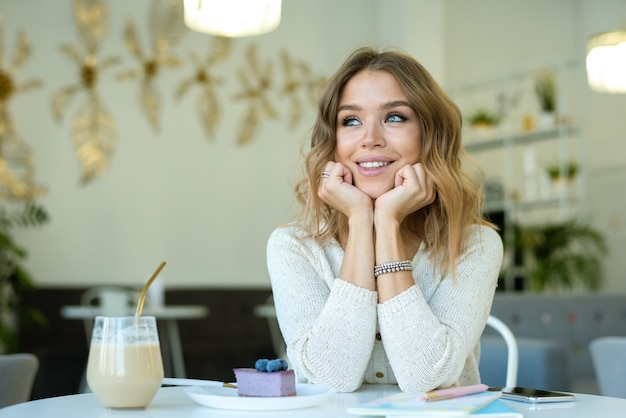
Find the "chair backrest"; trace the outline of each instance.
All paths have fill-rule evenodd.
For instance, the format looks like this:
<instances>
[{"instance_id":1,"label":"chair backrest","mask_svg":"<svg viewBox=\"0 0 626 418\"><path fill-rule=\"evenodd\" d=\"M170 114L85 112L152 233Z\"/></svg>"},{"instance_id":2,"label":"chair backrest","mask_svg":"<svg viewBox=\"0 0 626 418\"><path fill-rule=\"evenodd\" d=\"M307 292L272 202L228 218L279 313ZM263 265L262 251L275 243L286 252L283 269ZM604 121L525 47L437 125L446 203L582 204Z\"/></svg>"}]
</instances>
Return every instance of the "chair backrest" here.
<instances>
[{"instance_id":1,"label":"chair backrest","mask_svg":"<svg viewBox=\"0 0 626 418\"><path fill-rule=\"evenodd\" d=\"M128 307L132 307L136 304L139 293L136 290L120 286L98 286L87 289L81 296L81 304L84 306L98 306L102 308L105 315L128 315Z\"/></svg>"},{"instance_id":2,"label":"chair backrest","mask_svg":"<svg viewBox=\"0 0 626 418\"><path fill-rule=\"evenodd\" d=\"M4 354L0 355L0 408L19 403L28 401L30 398L35 377L39 367L39 362L37 357L30 353L19 353L15 354Z\"/></svg>"},{"instance_id":3,"label":"chair backrest","mask_svg":"<svg viewBox=\"0 0 626 418\"><path fill-rule=\"evenodd\" d=\"M626 398L626 337L601 337L591 341L589 348L599 390L601 395L615 397Z\"/></svg>"},{"instance_id":4,"label":"chair backrest","mask_svg":"<svg viewBox=\"0 0 626 418\"><path fill-rule=\"evenodd\" d=\"M269 295L264 304L255 307L255 314L260 317L266 317L272 343L276 355L280 358L288 360L286 352L286 346L277 319L273 299L273 295Z\"/></svg>"},{"instance_id":5,"label":"chair backrest","mask_svg":"<svg viewBox=\"0 0 626 418\"><path fill-rule=\"evenodd\" d=\"M124 316L129 314L129 308L133 308L136 306L140 292L133 289L120 286L98 286L87 289L81 296L81 305L86 306L97 306L101 308L103 315L112 316ZM87 340L90 341L93 327L93 318L87 318L84 323Z\"/></svg>"},{"instance_id":6,"label":"chair backrest","mask_svg":"<svg viewBox=\"0 0 626 418\"><path fill-rule=\"evenodd\" d=\"M507 346L507 360L506 387L515 387L517 384L517 379L519 360L519 352L516 338L508 326L498 318L490 315L487 321L487 325L497 331L503 338Z\"/></svg>"}]
</instances>

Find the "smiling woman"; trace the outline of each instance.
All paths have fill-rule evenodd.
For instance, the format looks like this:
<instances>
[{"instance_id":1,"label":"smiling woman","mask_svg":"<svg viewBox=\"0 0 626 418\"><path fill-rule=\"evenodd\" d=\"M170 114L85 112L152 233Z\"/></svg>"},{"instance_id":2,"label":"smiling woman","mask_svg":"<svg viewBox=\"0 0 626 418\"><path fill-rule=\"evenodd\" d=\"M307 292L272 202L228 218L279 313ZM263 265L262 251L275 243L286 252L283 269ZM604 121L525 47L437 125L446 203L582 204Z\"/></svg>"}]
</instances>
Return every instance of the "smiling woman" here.
<instances>
[{"instance_id":1,"label":"smiling woman","mask_svg":"<svg viewBox=\"0 0 626 418\"><path fill-rule=\"evenodd\" d=\"M337 126L337 136L336 161L349 168L350 174L354 174L353 182L355 186L371 198L375 199L394 187L395 174L401 166L417 164L421 146L421 132L419 121L395 79L390 73L383 71L371 71L365 70L354 76L346 85L341 95Z\"/></svg>"},{"instance_id":2,"label":"smiling woman","mask_svg":"<svg viewBox=\"0 0 626 418\"><path fill-rule=\"evenodd\" d=\"M295 224L276 229L268 241L267 258L277 316L287 347L287 354L300 380L331 386L340 391L355 391L363 383L397 383L402 391L419 392L445 387L478 383L479 339L487 320L502 259L502 242L492 227L480 217L481 196L479 185L461 168L461 116L458 108L417 61L404 53L363 48L352 53L329 82L320 99L318 116L311 134L312 146L306 158L306 173L295 192L303 208Z\"/></svg>"}]
</instances>

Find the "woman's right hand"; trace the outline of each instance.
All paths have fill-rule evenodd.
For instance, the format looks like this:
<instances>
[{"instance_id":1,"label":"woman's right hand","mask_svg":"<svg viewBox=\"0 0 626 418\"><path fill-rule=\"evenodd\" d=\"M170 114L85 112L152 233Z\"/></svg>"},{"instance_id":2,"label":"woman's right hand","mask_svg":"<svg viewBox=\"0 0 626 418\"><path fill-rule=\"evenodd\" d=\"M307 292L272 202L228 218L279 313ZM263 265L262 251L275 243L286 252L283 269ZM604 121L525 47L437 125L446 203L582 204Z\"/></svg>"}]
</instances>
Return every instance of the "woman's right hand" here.
<instances>
[{"instance_id":1,"label":"woman's right hand","mask_svg":"<svg viewBox=\"0 0 626 418\"><path fill-rule=\"evenodd\" d=\"M318 190L318 197L325 203L349 217L355 214L362 213L366 211L371 214L373 210L373 204L371 198L364 193L352 184L352 172L342 164L333 161L327 163L324 170L330 172L329 176L325 178L321 178Z\"/></svg>"},{"instance_id":2,"label":"woman's right hand","mask_svg":"<svg viewBox=\"0 0 626 418\"><path fill-rule=\"evenodd\" d=\"M329 173L328 177L321 177L318 189L318 197L325 203L348 217L348 230L347 237L340 237L345 240L341 243L344 250L344 255L338 277L359 287L375 291L376 285L373 270L375 260L374 253L374 211L372 199L362 191L353 185L353 176L351 171L341 163L333 162L327 162L324 171Z\"/></svg>"}]
</instances>

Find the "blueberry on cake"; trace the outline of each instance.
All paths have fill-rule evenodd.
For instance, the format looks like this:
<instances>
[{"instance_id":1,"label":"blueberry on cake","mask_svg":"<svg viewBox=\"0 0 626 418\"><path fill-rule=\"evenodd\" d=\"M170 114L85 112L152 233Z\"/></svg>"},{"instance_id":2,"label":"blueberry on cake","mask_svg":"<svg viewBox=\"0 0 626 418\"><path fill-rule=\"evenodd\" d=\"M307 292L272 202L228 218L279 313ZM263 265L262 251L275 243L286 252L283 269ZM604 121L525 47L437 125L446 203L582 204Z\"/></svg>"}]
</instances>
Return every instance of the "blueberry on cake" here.
<instances>
[{"instance_id":1,"label":"blueberry on cake","mask_svg":"<svg viewBox=\"0 0 626 418\"><path fill-rule=\"evenodd\" d=\"M234 371L237 384L238 395L250 397L271 397L292 396L296 395L295 375L293 370L288 370L288 363L283 359L276 359L272 360L264 359L258 359L255 364L255 368L235 368Z\"/></svg>"}]
</instances>

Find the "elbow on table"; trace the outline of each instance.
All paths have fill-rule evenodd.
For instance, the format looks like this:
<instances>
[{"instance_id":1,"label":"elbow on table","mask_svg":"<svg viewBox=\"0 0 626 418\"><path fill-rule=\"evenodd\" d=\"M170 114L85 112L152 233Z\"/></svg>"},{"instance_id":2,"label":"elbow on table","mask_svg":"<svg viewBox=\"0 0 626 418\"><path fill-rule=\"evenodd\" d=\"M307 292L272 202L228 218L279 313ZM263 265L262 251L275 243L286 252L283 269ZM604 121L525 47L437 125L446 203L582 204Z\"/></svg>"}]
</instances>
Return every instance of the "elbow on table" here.
<instances>
[{"instance_id":1,"label":"elbow on table","mask_svg":"<svg viewBox=\"0 0 626 418\"><path fill-rule=\"evenodd\" d=\"M418 382L412 381L406 381L398 380L398 386L401 391L407 393L418 393L427 392L434 389L434 387L429 387L432 385L426 385Z\"/></svg>"},{"instance_id":2,"label":"elbow on table","mask_svg":"<svg viewBox=\"0 0 626 418\"><path fill-rule=\"evenodd\" d=\"M345 377L337 377L325 379L322 377L311 376L306 379L308 383L330 387L337 392L342 393L349 393L357 391L361 386L364 380Z\"/></svg>"},{"instance_id":3,"label":"elbow on table","mask_svg":"<svg viewBox=\"0 0 626 418\"><path fill-rule=\"evenodd\" d=\"M328 384L324 384L325 386L329 386L333 388L336 392L343 393L351 393L356 391L361 387L362 383L362 382L353 383L349 382L331 382Z\"/></svg>"},{"instance_id":4,"label":"elbow on table","mask_svg":"<svg viewBox=\"0 0 626 418\"><path fill-rule=\"evenodd\" d=\"M417 393L428 392L440 388L444 388L457 385L458 379L459 378L436 376L429 378L423 375L421 379L414 376L396 376L399 389L403 392L412 393Z\"/></svg>"}]
</instances>

